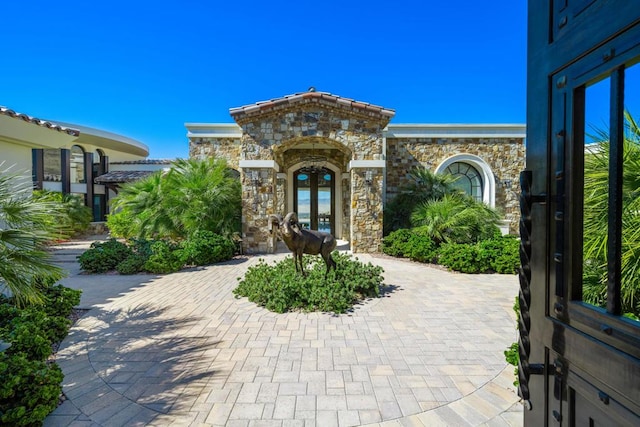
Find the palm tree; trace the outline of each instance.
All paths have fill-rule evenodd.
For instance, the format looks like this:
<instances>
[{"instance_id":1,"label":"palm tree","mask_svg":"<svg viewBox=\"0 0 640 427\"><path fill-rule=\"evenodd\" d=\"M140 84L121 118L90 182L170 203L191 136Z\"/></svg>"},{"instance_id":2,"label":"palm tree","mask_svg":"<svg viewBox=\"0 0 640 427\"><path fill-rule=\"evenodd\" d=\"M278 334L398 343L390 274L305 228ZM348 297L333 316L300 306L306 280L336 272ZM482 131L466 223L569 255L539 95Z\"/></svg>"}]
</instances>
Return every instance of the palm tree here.
<instances>
[{"instance_id":1,"label":"palm tree","mask_svg":"<svg viewBox=\"0 0 640 427\"><path fill-rule=\"evenodd\" d=\"M585 155L583 227L584 242L583 249L584 268L583 281L583 299L587 302L601 306L606 304L606 268L608 231L609 137L607 131L597 130L597 143L590 147ZM622 268L621 281L623 310L636 316L640 315L640 295L638 295L640 286L640 128L629 112L625 110L625 135L622 148L623 152L622 247Z\"/></svg>"},{"instance_id":2,"label":"palm tree","mask_svg":"<svg viewBox=\"0 0 640 427\"><path fill-rule=\"evenodd\" d=\"M0 291L4 288L12 293L19 305L42 303L41 287L55 283L66 275L65 271L52 263L49 252L45 250L45 244L57 237L57 230L49 227L52 215L63 217L61 204L53 201L37 200L32 197L32 184L29 178L7 170L0 170Z\"/></svg>"},{"instance_id":3,"label":"palm tree","mask_svg":"<svg viewBox=\"0 0 640 427\"><path fill-rule=\"evenodd\" d=\"M112 210L116 212L121 211L131 222L128 227L131 234L139 238L156 237L170 237L174 238L180 236L179 226L174 220L174 218L168 210L165 201L166 196L163 173L159 171L141 180L126 184L120 189L117 197L113 199Z\"/></svg>"},{"instance_id":4,"label":"palm tree","mask_svg":"<svg viewBox=\"0 0 640 427\"><path fill-rule=\"evenodd\" d=\"M468 196L459 194L447 194L438 200L432 199L417 206L412 213L411 218L412 225L419 231L430 237L438 245L446 242L461 243L474 243L494 237L499 231L497 225L500 217L496 211L483 203L479 202Z\"/></svg>"},{"instance_id":5,"label":"palm tree","mask_svg":"<svg viewBox=\"0 0 640 427\"><path fill-rule=\"evenodd\" d=\"M205 230L227 236L240 231L241 211L241 193L239 180L235 179L223 159L187 160L178 159L174 162L170 170L165 173L158 172L142 180L123 186L113 205L113 210L121 210L122 214L133 219L130 232L137 237L144 237L183 239L199 230Z\"/></svg>"},{"instance_id":6,"label":"palm tree","mask_svg":"<svg viewBox=\"0 0 640 427\"><path fill-rule=\"evenodd\" d=\"M411 227L411 215L416 206L429 200L438 200L447 194L452 194L461 192L454 185L457 178L448 174L436 174L423 166L412 168L408 175L409 183L402 187L400 193L385 206L384 213L384 234L387 235L391 232L403 228L407 228Z\"/></svg>"},{"instance_id":7,"label":"palm tree","mask_svg":"<svg viewBox=\"0 0 640 427\"><path fill-rule=\"evenodd\" d=\"M167 194L167 204L171 210L180 220L185 236L189 235L198 230L205 230L227 236L240 231L241 223L241 189L240 182L228 167L225 160L210 158L206 160L177 160L174 164L167 177L167 185L170 189Z\"/></svg>"}]
</instances>

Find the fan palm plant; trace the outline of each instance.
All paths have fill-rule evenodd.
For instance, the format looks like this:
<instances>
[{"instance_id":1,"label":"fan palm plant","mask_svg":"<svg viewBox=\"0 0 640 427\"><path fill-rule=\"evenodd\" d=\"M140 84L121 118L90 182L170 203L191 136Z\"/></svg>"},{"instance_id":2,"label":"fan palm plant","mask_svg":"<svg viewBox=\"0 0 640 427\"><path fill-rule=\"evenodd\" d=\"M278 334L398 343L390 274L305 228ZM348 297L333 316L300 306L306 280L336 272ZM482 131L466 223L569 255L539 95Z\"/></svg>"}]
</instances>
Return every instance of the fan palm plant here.
<instances>
[{"instance_id":1,"label":"fan palm plant","mask_svg":"<svg viewBox=\"0 0 640 427\"><path fill-rule=\"evenodd\" d=\"M604 305L606 296L606 274L608 229L609 161L609 137L607 131L597 130L596 143L585 153L583 227L584 241L583 247L584 273L583 299L591 304ZM623 310L636 316L640 315L640 138L640 128L629 112L625 111L625 135L622 148L623 153L622 244L622 268L621 281Z\"/></svg>"},{"instance_id":2,"label":"fan palm plant","mask_svg":"<svg viewBox=\"0 0 640 427\"><path fill-rule=\"evenodd\" d=\"M460 243L473 243L494 237L499 231L497 225L500 217L496 211L483 203L476 201L469 196L458 194L447 194L438 200L433 199L418 205L412 213L411 218L412 225L427 235L438 245L445 242Z\"/></svg>"},{"instance_id":3,"label":"fan palm plant","mask_svg":"<svg viewBox=\"0 0 640 427\"><path fill-rule=\"evenodd\" d=\"M401 188L400 193L386 205L384 212L384 234L387 235L392 231L403 228L409 228L411 225L411 215L416 206L429 200L438 200L448 194L452 194L461 192L455 186L456 177L448 174L437 174L422 166L413 168L408 174L409 182Z\"/></svg>"},{"instance_id":4,"label":"fan palm plant","mask_svg":"<svg viewBox=\"0 0 640 427\"><path fill-rule=\"evenodd\" d=\"M34 199L32 195L32 183L28 177L6 170L0 170L0 291L4 289L11 292L19 305L42 302L41 287L54 283L65 276L65 271L52 263L50 256L45 247L46 243L58 237L57 230L49 227L52 215L63 217L62 205L54 201Z\"/></svg>"},{"instance_id":5,"label":"fan palm plant","mask_svg":"<svg viewBox=\"0 0 640 427\"><path fill-rule=\"evenodd\" d=\"M240 182L233 177L224 160L218 159L196 160L185 160L179 159L174 162L168 172L158 172L142 180L124 186L113 203L113 209L121 211L124 216L133 220L128 231L135 237L171 238L178 239L185 238L199 230L205 230L227 236L240 230L241 212L241 197Z\"/></svg>"}]
</instances>

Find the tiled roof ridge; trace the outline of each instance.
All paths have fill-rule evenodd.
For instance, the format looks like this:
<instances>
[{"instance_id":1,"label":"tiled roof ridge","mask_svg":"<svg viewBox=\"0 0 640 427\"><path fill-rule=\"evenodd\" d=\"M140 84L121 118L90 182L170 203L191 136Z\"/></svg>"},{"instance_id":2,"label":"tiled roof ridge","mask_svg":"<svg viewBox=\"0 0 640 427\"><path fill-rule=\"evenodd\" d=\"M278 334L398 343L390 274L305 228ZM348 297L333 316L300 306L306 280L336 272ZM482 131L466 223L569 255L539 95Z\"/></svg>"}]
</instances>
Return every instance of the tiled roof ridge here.
<instances>
[{"instance_id":1,"label":"tiled roof ridge","mask_svg":"<svg viewBox=\"0 0 640 427\"><path fill-rule=\"evenodd\" d=\"M343 97L326 92L311 90L306 92L300 92L278 98L271 99L267 101L262 101L230 109L230 115L235 116L242 114L248 114L270 109L277 106L296 103L306 99L315 99L328 101L343 106L355 108L380 114L392 118L395 114L395 110L384 108L384 107Z\"/></svg>"},{"instance_id":2,"label":"tiled roof ridge","mask_svg":"<svg viewBox=\"0 0 640 427\"><path fill-rule=\"evenodd\" d=\"M34 124L54 130L66 133L73 136L79 136L80 132L79 130L59 125L55 123L45 120L41 119L22 113L17 112L4 106L0 106L0 114L8 116L17 119L21 119L26 122Z\"/></svg>"},{"instance_id":3,"label":"tiled roof ridge","mask_svg":"<svg viewBox=\"0 0 640 427\"><path fill-rule=\"evenodd\" d=\"M137 160L119 161L111 162L109 163L113 165L116 164L128 164L126 165L135 164L171 164L173 161L170 159L139 159L141 160Z\"/></svg>"},{"instance_id":4,"label":"tiled roof ridge","mask_svg":"<svg viewBox=\"0 0 640 427\"><path fill-rule=\"evenodd\" d=\"M94 182L98 184L111 183L123 183L130 182L145 178L151 175L157 171L111 171L99 176L94 179Z\"/></svg>"}]
</instances>

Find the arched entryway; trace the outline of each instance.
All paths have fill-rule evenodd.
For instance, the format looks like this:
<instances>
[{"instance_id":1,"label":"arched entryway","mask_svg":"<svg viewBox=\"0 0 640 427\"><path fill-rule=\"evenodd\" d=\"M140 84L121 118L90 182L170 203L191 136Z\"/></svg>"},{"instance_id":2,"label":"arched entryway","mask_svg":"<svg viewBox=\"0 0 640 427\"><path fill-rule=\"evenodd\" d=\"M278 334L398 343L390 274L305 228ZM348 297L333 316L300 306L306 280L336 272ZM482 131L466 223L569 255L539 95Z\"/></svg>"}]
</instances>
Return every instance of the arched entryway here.
<instances>
[{"instance_id":1,"label":"arched entryway","mask_svg":"<svg viewBox=\"0 0 640 427\"><path fill-rule=\"evenodd\" d=\"M305 227L314 230L324 231L336 235L336 196L335 173L326 167L316 168L303 167L293 172L293 210L297 213L299 222Z\"/></svg>"}]
</instances>

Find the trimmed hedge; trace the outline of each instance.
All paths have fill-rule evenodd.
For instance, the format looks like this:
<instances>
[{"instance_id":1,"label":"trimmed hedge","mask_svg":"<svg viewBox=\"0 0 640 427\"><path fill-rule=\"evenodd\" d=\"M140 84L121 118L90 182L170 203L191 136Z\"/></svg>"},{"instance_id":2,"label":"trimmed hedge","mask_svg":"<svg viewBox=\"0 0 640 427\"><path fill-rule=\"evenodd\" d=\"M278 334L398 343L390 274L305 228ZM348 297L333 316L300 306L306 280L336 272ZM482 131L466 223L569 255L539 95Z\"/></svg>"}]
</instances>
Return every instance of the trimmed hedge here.
<instances>
[{"instance_id":1,"label":"trimmed hedge","mask_svg":"<svg viewBox=\"0 0 640 427\"><path fill-rule=\"evenodd\" d=\"M232 240L208 231L198 231L189 238L179 243L167 240L128 239L126 243L112 239L106 242L94 242L89 249L78 257L82 269L91 273L103 273L114 270L121 274L134 274L144 271L157 274L166 274L178 271L186 265L207 265L231 259L235 254L236 245Z\"/></svg>"},{"instance_id":2,"label":"trimmed hedge","mask_svg":"<svg viewBox=\"0 0 640 427\"><path fill-rule=\"evenodd\" d=\"M46 305L39 306L33 305L26 308L18 308L12 299L0 296L0 339L12 345L0 355L0 425L25 426L40 425L49 413L57 407L63 375L59 367L54 363L45 361L51 353L53 344L62 341L67 334L71 323L69 317L74 306L79 305L81 292L58 285L43 289Z\"/></svg>"},{"instance_id":3,"label":"trimmed hedge","mask_svg":"<svg viewBox=\"0 0 640 427\"><path fill-rule=\"evenodd\" d=\"M402 229L393 232L383 239L382 253L397 257L409 258L414 261L430 263L437 263L456 271L467 273L487 273L494 272L502 274L515 274L520 265L519 250L519 239L513 235L500 236L473 244L467 243L445 243L438 248L431 238L422 233L419 227L412 229Z\"/></svg>"}]
</instances>

